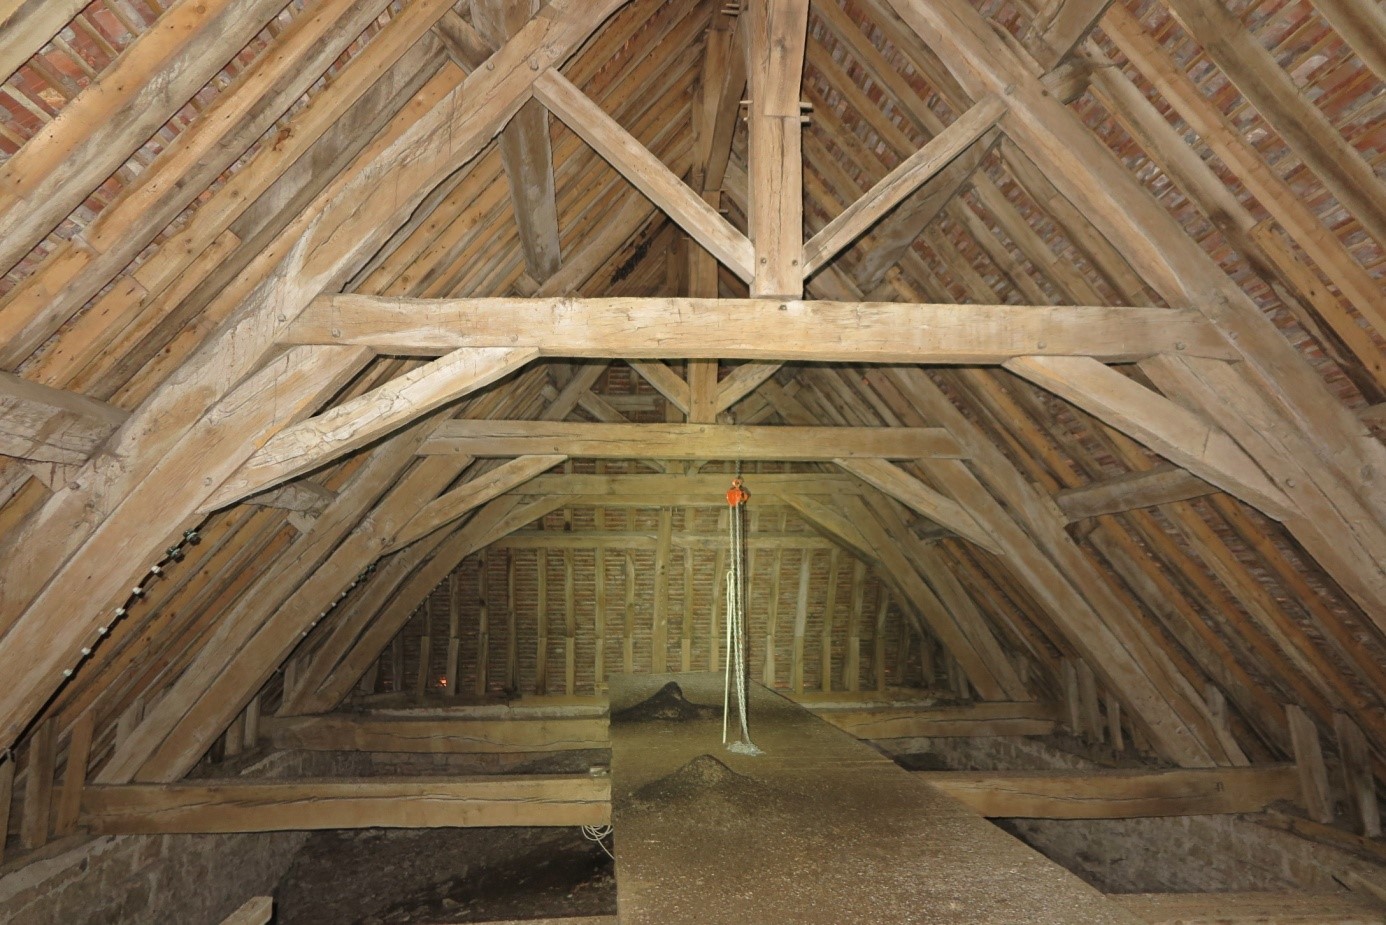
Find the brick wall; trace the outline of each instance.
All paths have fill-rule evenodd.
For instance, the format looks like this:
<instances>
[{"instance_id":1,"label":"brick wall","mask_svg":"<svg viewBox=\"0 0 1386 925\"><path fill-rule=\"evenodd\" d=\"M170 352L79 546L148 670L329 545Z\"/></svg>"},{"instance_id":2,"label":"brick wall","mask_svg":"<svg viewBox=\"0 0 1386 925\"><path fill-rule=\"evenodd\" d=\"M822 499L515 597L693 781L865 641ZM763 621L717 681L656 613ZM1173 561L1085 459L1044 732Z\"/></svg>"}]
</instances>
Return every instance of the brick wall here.
<instances>
[{"instance_id":1,"label":"brick wall","mask_svg":"<svg viewBox=\"0 0 1386 925\"><path fill-rule=\"evenodd\" d=\"M225 835L106 836L85 841L58 855L31 863L0 878L0 925L110 925L127 922L142 925L215 925L253 896L270 893L307 837L306 831ZM242 772L244 776L273 777L318 773L316 756L299 752L282 752L252 764Z\"/></svg>"}]
</instances>

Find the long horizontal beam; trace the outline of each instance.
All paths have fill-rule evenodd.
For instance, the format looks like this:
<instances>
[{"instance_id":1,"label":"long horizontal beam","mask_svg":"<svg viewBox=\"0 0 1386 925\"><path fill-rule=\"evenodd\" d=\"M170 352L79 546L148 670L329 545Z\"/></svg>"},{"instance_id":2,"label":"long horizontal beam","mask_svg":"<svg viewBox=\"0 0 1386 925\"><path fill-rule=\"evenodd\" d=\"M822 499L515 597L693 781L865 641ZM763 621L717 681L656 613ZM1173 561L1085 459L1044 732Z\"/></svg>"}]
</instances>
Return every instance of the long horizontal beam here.
<instances>
[{"instance_id":1,"label":"long horizontal beam","mask_svg":"<svg viewBox=\"0 0 1386 925\"><path fill-rule=\"evenodd\" d=\"M890 459L961 458L961 450L952 436L942 428L741 426L706 424L600 424L536 421L451 420L439 425L418 451L421 455L454 454L482 457L561 454L576 458L634 459L644 458L698 460L717 459L819 461L843 458L885 458Z\"/></svg>"},{"instance_id":2,"label":"long horizontal beam","mask_svg":"<svg viewBox=\"0 0 1386 925\"><path fill-rule=\"evenodd\" d=\"M606 824L609 820L609 780L584 774L418 779L244 781L205 781L196 783L89 786L82 793L80 823L92 834L185 834L386 827L569 826Z\"/></svg>"},{"instance_id":3,"label":"long horizontal beam","mask_svg":"<svg viewBox=\"0 0 1386 925\"><path fill-rule=\"evenodd\" d=\"M926 772L922 774L930 783L982 815L993 818L1106 819L1257 812L1278 800L1300 801L1300 788L1296 769L1292 764L1255 767L1193 769L1143 770L975 772Z\"/></svg>"},{"instance_id":4,"label":"long horizontal beam","mask_svg":"<svg viewBox=\"0 0 1386 925\"><path fill-rule=\"evenodd\" d=\"M335 714L331 715L261 718L261 732L276 749L446 754L520 753L609 748L606 717L511 719L490 719L442 717L414 718Z\"/></svg>"},{"instance_id":5,"label":"long horizontal beam","mask_svg":"<svg viewBox=\"0 0 1386 925\"><path fill-rule=\"evenodd\" d=\"M805 705L824 720L858 738L875 741L906 738L1046 735L1054 733L1061 714L1059 705L1037 702L993 701L957 706L926 707L910 706L879 706L851 709L816 709L811 703Z\"/></svg>"},{"instance_id":6,"label":"long horizontal beam","mask_svg":"<svg viewBox=\"0 0 1386 925\"><path fill-rule=\"evenodd\" d=\"M1198 312L1170 309L809 301L765 299L628 298L499 298L426 300L341 294L320 296L288 328L281 339L288 343L366 345L388 354L438 355L463 347L527 347L545 356L595 358L699 358L911 364L915 363L996 364L1017 356L1084 356L1110 362L1130 361L1162 353L1231 359L1231 348Z\"/></svg>"},{"instance_id":7,"label":"long horizontal beam","mask_svg":"<svg viewBox=\"0 0 1386 925\"><path fill-rule=\"evenodd\" d=\"M675 503L664 499L674 496L703 496L725 504L725 493L730 486L731 474L697 473L653 473L649 474L585 474L541 475L526 483L518 492L525 495L602 497L613 500L636 499L646 504ZM785 494L833 495L861 493L861 483L853 477L834 473L757 473L744 475L744 485L754 498L766 495L776 497Z\"/></svg>"}]
</instances>

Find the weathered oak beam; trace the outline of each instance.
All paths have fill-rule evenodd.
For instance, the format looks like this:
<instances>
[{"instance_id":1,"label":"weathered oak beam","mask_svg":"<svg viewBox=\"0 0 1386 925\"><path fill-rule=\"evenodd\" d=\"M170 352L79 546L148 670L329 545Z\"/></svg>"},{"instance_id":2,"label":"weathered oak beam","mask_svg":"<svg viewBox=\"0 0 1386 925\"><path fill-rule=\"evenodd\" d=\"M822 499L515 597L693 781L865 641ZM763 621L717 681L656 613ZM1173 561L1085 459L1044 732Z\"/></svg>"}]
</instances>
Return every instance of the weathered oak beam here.
<instances>
[{"instance_id":1,"label":"weathered oak beam","mask_svg":"<svg viewBox=\"0 0 1386 925\"><path fill-rule=\"evenodd\" d=\"M797 297L802 295L803 219L803 170L800 97L807 32L809 0L760 0L745 6L749 105L747 115L747 137L750 207L747 215L748 235L754 246L754 275L750 281L753 296Z\"/></svg>"},{"instance_id":2,"label":"weathered oak beam","mask_svg":"<svg viewBox=\"0 0 1386 925\"><path fill-rule=\"evenodd\" d=\"M609 822L609 781L585 775L451 778L427 781L415 779L240 781L87 787L83 793L81 823L93 834L221 833L380 827L562 826L597 825Z\"/></svg>"},{"instance_id":3,"label":"weathered oak beam","mask_svg":"<svg viewBox=\"0 0 1386 925\"><path fill-rule=\"evenodd\" d=\"M1106 819L1257 812L1279 800L1299 801L1299 783L1295 768L1289 764L1257 767L1159 770L1047 771L987 772L922 772L931 784L988 818Z\"/></svg>"},{"instance_id":4,"label":"weathered oak beam","mask_svg":"<svg viewBox=\"0 0 1386 925\"><path fill-rule=\"evenodd\" d=\"M1218 489L1184 469L1169 465L1161 465L1148 470L1128 473L1084 486L1060 491L1053 498L1070 522L1105 514L1118 513L1196 498L1215 493Z\"/></svg>"},{"instance_id":5,"label":"weathered oak beam","mask_svg":"<svg viewBox=\"0 0 1386 925\"><path fill-rule=\"evenodd\" d=\"M995 97L988 97L976 104L878 182L868 192L851 204L823 227L804 245L803 274L806 278L832 259L966 151L1000 120L1007 110L1005 104Z\"/></svg>"},{"instance_id":6,"label":"weathered oak beam","mask_svg":"<svg viewBox=\"0 0 1386 925\"><path fill-rule=\"evenodd\" d=\"M993 537L982 528L967 510L953 500L936 491L905 471L883 459L835 459L835 464L910 508L997 555L1004 554Z\"/></svg>"},{"instance_id":7,"label":"weathered oak beam","mask_svg":"<svg viewBox=\"0 0 1386 925\"><path fill-rule=\"evenodd\" d=\"M1088 35L1112 4L1112 0L1048 0L1038 12L1022 42L1044 72L1050 72L1073 51L1076 46Z\"/></svg>"},{"instance_id":8,"label":"weathered oak beam","mask_svg":"<svg viewBox=\"0 0 1386 925\"><path fill-rule=\"evenodd\" d=\"M541 475L525 485L522 494L538 496L573 496L614 501L627 498L642 504L657 504L673 496L705 496L723 505L731 476L727 474L695 473L603 475L599 474ZM835 495L860 493L860 482L853 477L832 473L757 473L745 475L746 487L757 497L778 497L784 494Z\"/></svg>"},{"instance_id":9,"label":"weathered oak beam","mask_svg":"<svg viewBox=\"0 0 1386 925\"><path fill-rule=\"evenodd\" d=\"M385 717L354 714L331 714L318 716L268 717L261 720L261 730L273 747L283 749L442 754L517 753L609 748L606 717L574 718L497 719Z\"/></svg>"},{"instance_id":10,"label":"weathered oak beam","mask_svg":"<svg viewBox=\"0 0 1386 925\"><path fill-rule=\"evenodd\" d=\"M753 261L751 243L645 147L580 90L556 71L548 71L536 80L534 87L535 96L609 163L703 246L742 278L751 279Z\"/></svg>"},{"instance_id":11,"label":"weathered oak beam","mask_svg":"<svg viewBox=\"0 0 1386 925\"><path fill-rule=\"evenodd\" d=\"M448 402L456 400L525 366L538 354L525 349L458 350L359 397L284 430L264 445L203 504L203 512L215 510L323 465L394 430Z\"/></svg>"},{"instance_id":12,"label":"weathered oak beam","mask_svg":"<svg viewBox=\"0 0 1386 925\"><path fill-rule=\"evenodd\" d=\"M542 284L560 268L561 254L555 196L553 163L548 114L538 102L530 101L524 105L499 135L499 150L509 184L520 243L528 274ZM539 0L471 0L472 18L477 30L494 47L500 47L523 26L539 7Z\"/></svg>"},{"instance_id":13,"label":"weathered oak beam","mask_svg":"<svg viewBox=\"0 0 1386 925\"><path fill-rule=\"evenodd\" d=\"M0 370L0 454L27 460L81 465L129 416L123 410L80 394L50 387Z\"/></svg>"},{"instance_id":14,"label":"weathered oak beam","mask_svg":"<svg viewBox=\"0 0 1386 925\"><path fill-rule=\"evenodd\" d=\"M342 294L320 297L291 323L280 339L287 343L360 344L391 354L437 355L465 347L534 348L544 356L600 358L664 358L713 357L750 360L990 364L1021 356L1082 356L1115 363L1178 350L1185 355L1227 358L1234 352L1197 312L1169 309L807 301L762 299L622 298L471 299L425 300Z\"/></svg>"},{"instance_id":15,"label":"weathered oak beam","mask_svg":"<svg viewBox=\"0 0 1386 925\"><path fill-rule=\"evenodd\" d=\"M468 512L502 494L523 485L539 474L563 462L567 458L562 455L520 456L491 470L480 474L424 506L398 532L394 539L382 554L395 551L455 521Z\"/></svg>"},{"instance_id":16,"label":"weathered oak beam","mask_svg":"<svg viewBox=\"0 0 1386 925\"><path fill-rule=\"evenodd\" d=\"M909 459L933 457L956 458L962 454L949 433L939 428L881 428L789 427L681 424L598 424L538 421L506 421L454 420L442 423L420 449L420 454L458 454L485 457L559 453L576 458L744 459L819 461L841 458L884 458Z\"/></svg>"},{"instance_id":17,"label":"weathered oak beam","mask_svg":"<svg viewBox=\"0 0 1386 925\"><path fill-rule=\"evenodd\" d=\"M1251 457L1221 429L1196 414L1108 367L1080 358L1029 357L1006 362L1006 368L1071 402L1228 492L1235 495L1279 521L1296 508Z\"/></svg>"}]
</instances>

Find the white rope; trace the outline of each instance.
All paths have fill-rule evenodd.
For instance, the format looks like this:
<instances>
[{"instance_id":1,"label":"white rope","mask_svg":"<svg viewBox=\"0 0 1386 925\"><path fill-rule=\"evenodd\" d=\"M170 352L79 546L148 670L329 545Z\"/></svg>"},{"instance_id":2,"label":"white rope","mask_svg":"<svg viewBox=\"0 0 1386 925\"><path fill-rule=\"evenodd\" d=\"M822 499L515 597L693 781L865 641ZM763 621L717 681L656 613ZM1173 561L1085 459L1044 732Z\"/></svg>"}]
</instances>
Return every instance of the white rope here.
<instances>
[{"instance_id":1,"label":"white rope","mask_svg":"<svg viewBox=\"0 0 1386 925\"><path fill-rule=\"evenodd\" d=\"M600 826L582 825L580 828L584 838L595 843L614 861L614 855L606 846L603 840L612 834L613 828L610 824Z\"/></svg>"},{"instance_id":2,"label":"white rope","mask_svg":"<svg viewBox=\"0 0 1386 925\"><path fill-rule=\"evenodd\" d=\"M759 754L760 750L751 741L748 722L746 680L747 675L746 647L745 595L743 561L745 554L742 504L729 505L729 539L730 567L727 574L727 625L726 676L724 686L724 707L723 742L730 750L746 754ZM740 724L739 742L728 743L731 692L734 688L737 696L737 712Z\"/></svg>"}]
</instances>

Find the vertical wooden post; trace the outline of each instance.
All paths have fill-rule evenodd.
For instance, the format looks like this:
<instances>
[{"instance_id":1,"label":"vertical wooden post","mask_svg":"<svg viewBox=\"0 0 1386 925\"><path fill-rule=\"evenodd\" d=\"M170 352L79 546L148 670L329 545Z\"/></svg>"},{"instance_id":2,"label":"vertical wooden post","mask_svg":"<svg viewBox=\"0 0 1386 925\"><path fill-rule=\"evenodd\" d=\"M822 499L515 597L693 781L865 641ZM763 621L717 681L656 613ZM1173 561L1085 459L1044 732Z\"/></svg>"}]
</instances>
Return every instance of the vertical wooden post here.
<instances>
[{"instance_id":1,"label":"vertical wooden post","mask_svg":"<svg viewBox=\"0 0 1386 925\"><path fill-rule=\"evenodd\" d=\"M1105 702L1107 717L1108 738L1114 751L1124 751L1125 745L1121 724L1121 707L1119 699L1109 692L1105 696Z\"/></svg>"},{"instance_id":2,"label":"vertical wooden post","mask_svg":"<svg viewBox=\"0 0 1386 925\"><path fill-rule=\"evenodd\" d=\"M1350 809L1362 834L1370 838L1380 837L1382 833L1381 818L1371 763L1371 755L1367 741L1360 727L1345 714L1340 712L1334 715L1335 734L1342 766L1343 779Z\"/></svg>"},{"instance_id":3,"label":"vertical wooden post","mask_svg":"<svg viewBox=\"0 0 1386 925\"><path fill-rule=\"evenodd\" d=\"M432 641L432 610L431 601L426 599L424 605L424 613L422 630L419 647L419 658L415 680L415 693L417 697L422 698L428 690L430 676Z\"/></svg>"},{"instance_id":4,"label":"vertical wooden post","mask_svg":"<svg viewBox=\"0 0 1386 925\"><path fill-rule=\"evenodd\" d=\"M258 745L261 711L261 699L259 693L249 701L244 713L244 735L243 744L246 749L255 749ZM378 671L379 663L378 659L371 664L373 669ZM374 683L372 683L372 690L374 690Z\"/></svg>"},{"instance_id":5,"label":"vertical wooden post","mask_svg":"<svg viewBox=\"0 0 1386 925\"><path fill-rule=\"evenodd\" d=\"M547 583L547 551L541 548L536 551L537 587L536 614L537 636L535 693L544 695L548 690L548 648Z\"/></svg>"},{"instance_id":6,"label":"vertical wooden post","mask_svg":"<svg viewBox=\"0 0 1386 925\"><path fill-rule=\"evenodd\" d=\"M681 629L680 658L681 671L689 673L692 669L691 651L694 608L694 550L686 546L683 550L684 578L684 606ZM685 526L691 528L694 522L694 512L690 509L685 512Z\"/></svg>"},{"instance_id":7,"label":"vertical wooden post","mask_svg":"<svg viewBox=\"0 0 1386 925\"><path fill-rule=\"evenodd\" d=\"M1083 715L1083 723L1086 736L1093 742L1101 743L1104 739L1104 727L1101 716L1095 675L1091 667L1085 660L1078 659L1077 668Z\"/></svg>"},{"instance_id":8,"label":"vertical wooden post","mask_svg":"<svg viewBox=\"0 0 1386 925\"><path fill-rule=\"evenodd\" d=\"M848 617L846 651L843 667L843 687L848 691L859 691L860 657L860 626L864 601L866 568L864 563L858 559L854 563L851 605Z\"/></svg>"},{"instance_id":9,"label":"vertical wooden post","mask_svg":"<svg viewBox=\"0 0 1386 925\"><path fill-rule=\"evenodd\" d=\"M599 694L606 689L605 653L607 629L607 604L605 554L606 550L604 545L598 545L595 552L595 633L594 672L594 691ZM598 524L600 529L601 520Z\"/></svg>"},{"instance_id":10,"label":"vertical wooden post","mask_svg":"<svg viewBox=\"0 0 1386 925\"><path fill-rule=\"evenodd\" d=\"M1210 682L1205 686L1205 700L1216 727L1225 732L1228 728L1228 721L1226 699L1221 689Z\"/></svg>"},{"instance_id":11,"label":"vertical wooden post","mask_svg":"<svg viewBox=\"0 0 1386 925\"><path fill-rule=\"evenodd\" d=\"M571 549L564 549L563 554L564 576L565 675L565 693L571 696L575 693L576 681L576 631L575 586L573 554Z\"/></svg>"},{"instance_id":12,"label":"vertical wooden post","mask_svg":"<svg viewBox=\"0 0 1386 925\"><path fill-rule=\"evenodd\" d=\"M87 768L95 727L95 709L88 709L75 721L69 741L68 753L55 824L55 834L60 837L72 834L76 831L82 791L85 783Z\"/></svg>"},{"instance_id":13,"label":"vertical wooden post","mask_svg":"<svg viewBox=\"0 0 1386 925\"><path fill-rule=\"evenodd\" d=\"M507 592L506 611L507 617L506 690L513 693L519 691L518 632L518 618L516 606L516 561L513 553L506 553Z\"/></svg>"},{"instance_id":14,"label":"vertical wooden post","mask_svg":"<svg viewBox=\"0 0 1386 925\"><path fill-rule=\"evenodd\" d=\"M445 694L449 697L458 697L461 683L461 638L462 582L460 572L455 569L448 575L448 617L449 639L445 677ZM486 694L488 682L487 666L490 643L489 608L487 578L488 564L484 549L479 556L478 593L479 603L475 693L479 696Z\"/></svg>"},{"instance_id":15,"label":"vertical wooden post","mask_svg":"<svg viewBox=\"0 0 1386 925\"><path fill-rule=\"evenodd\" d=\"M727 568L727 551L719 547L714 558L714 569L712 599L709 604L710 618L709 645L709 671L717 671L722 669L721 648L722 634L726 631L719 627L719 613L725 602L725 580ZM727 513L724 509L719 517L719 528L726 529Z\"/></svg>"},{"instance_id":16,"label":"vertical wooden post","mask_svg":"<svg viewBox=\"0 0 1386 925\"><path fill-rule=\"evenodd\" d=\"M873 638L873 664L872 669L876 688L879 692L886 690L887 682L886 659L886 629L890 598L889 590L883 586L881 592L876 617Z\"/></svg>"},{"instance_id":17,"label":"vertical wooden post","mask_svg":"<svg viewBox=\"0 0 1386 925\"><path fill-rule=\"evenodd\" d=\"M915 634L907 621L902 619L897 625L897 647L895 651L896 661L895 675L897 686L909 686L909 666Z\"/></svg>"},{"instance_id":18,"label":"vertical wooden post","mask_svg":"<svg viewBox=\"0 0 1386 925\"><path fill-rule=\"evenodd\" d=\"M922 675L922 680L926 688L935 688L938 682L937 663L937 647L933 637L924 632L920 634L920 656Z\"/></svg>"},{"instance_id":19,"label":"vertical wooden post","mask_svg":"<svg viewBox=\"0 0 1386 925\"><path fill-rule=\"evenodd\" d=\"M381 659L377 659L370 664L362 676L357 686L358 691L362 694L367 695L375 693L379 680Z\"/></svg>"},{"instance_id":20,"label":"vertical wooden post","mask_svg":"<svg viewBox=\"0 0 1386 925\"><path fill-rule=\"evenodd\" d=\"M39 848L47 843L49 836L49 824L54 778L56 751L55 732L53 718L45 718L36 728L29 743L26 787L20 833L22 846L29 851Z\"/></svg>"},{"instance_id":21,"label":"vertical wooden post","mask_svg":"<svg viewBox=\"0 0 1386 925\"><path fill-rule=\"evenodd\" d=\"M822 691L829 693L832 689L832 636L835 619L839 564L840 564L840 549L834 546L829 553L827 584L820 649L820 686Z\"/></svg>"},{"instance_id":22,"label":"vertical wooden post","mask_svg":"<svg viewBox=\"0 0 1386 925\"><path fill-rule=\"evenodd\" d=\"M806 38L808 0L753 0L748 7L748 70L750 102L748 121L748 150L749 236L755 247L755 272L751 289L754 296L802 296L802 176L800 91Z\"/></svg>"},{"instance_id":23,"label":"vertical wooden post","mask_svg":"<svg viewBox=\"0 0 1386 925\"><path fill-rule=\"evenodd\" d=\"M1077 668L1073 659L1063 659L1061 665L1061 671L1063 687L1063 696L1070 735L1079 736L1084 734L1080 687Z\"/></svg>"},{"instance_id":24,"label":"vertical wooden post","mask_svg":"<svg viewBox=\"0 0 1386 925\"><path fill-rule=\"evenodd\" d=\"M399 693L405 691L404 680L404 645L402 635L398 634L392 639L390 656L391 664L391 682L393 691Z\"/></svg>"},{"instance_id":25,"label":"vertical wooden post","mask_svg":"<svg viewBox=\"0 0 1386 925\"><path fill-rule=\"evenodd\" d=\"M775 643L778 618L783 560L783 551L778 549L773 552L766 626L766 640L763 667L763 684L773 689L776 685L776 652Z\"/></svg>"},{"instance_id":26,"label":"vertical wooden post","mask_svg":"<svg viewBox=\"0 0 1386 925\"><path fill-rule=\"evenodd\" d=\"M655 559L655 585L652 634L652 673L664 673L667 669L668 627L668 577L671 546L673 510L668 507L660 507Z\"/></svg>"},{"instance_id":27,"label":"vertical wooden post","mask_svg":"<svg viewBox=\"0 0 1386 925\"><path fill-rule=\"evenodd\" d=\"M15 756L11 752L8 756L0 755L0 863L3 863L5 855L5 844L9 827L16 762Z\"/></svg>"},{"instance_id":28,"label":"vertical wooden post","mask_svg":"<svg viewBox=\"0 0 1386 925\"><path fill-rule=\"evenodd\" d=\"M791 671L791 687L797 693L802 694L804 690L804 654L812 560L812 550L806 549L801 552L801 560L793 636Z\"/></svg>"},{"instance_id":29,"label":"vertical wooden post","mask_svg":"<svg viewBox=\"0 0 1386 925\"><path fill-rule=\"evenodd\" d=\"M298 658L291 657L284 663L282 677L282 699L289 702L298 690L301 675L302 663Z\"/></svg>"},{"instance_id":30,"label":"vertical wooden post","mask_svg":"<svg viewBox=\"0 0 1386 925\"><path fill-rule=\"evenodd\" d=\"M240 712L234 717L229 724L224 734L223 756L227 758L235 757L241 754L244 748L244 713Z\"/></svg>"},{"instance_id":31,"label":"vertical wooden post","mask_svg":"<svg viewBox=\"0 0 1386 925\"><path fill-rule=\"evenodd\" d=\"M1331 823L1333 819L1333 807L1329 787L1327 771L1324 762L1317 728L1310 717L1298 705L1288 704L1286 709L1295 760L1300 779L1304 805L1311 818L1320 823Z\"/></svg>"},{"instance_id":32,"label":"vertical wooden post","mask_svg":"<svg viewBox=\"0 0 1386 925\"><path fill-rule=\"evenodd\" d=\"M634 632L635 610L635 588L636 584L635 567L632 554L628 551L625 556L625 583L623 649L623 668L626 673L634 672Z\"/></svg>"}]
</instances>

